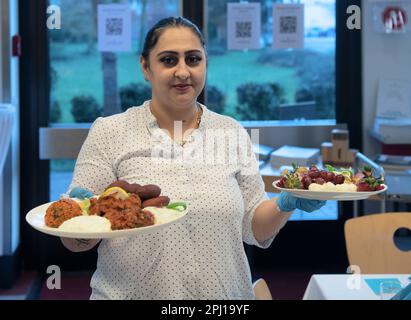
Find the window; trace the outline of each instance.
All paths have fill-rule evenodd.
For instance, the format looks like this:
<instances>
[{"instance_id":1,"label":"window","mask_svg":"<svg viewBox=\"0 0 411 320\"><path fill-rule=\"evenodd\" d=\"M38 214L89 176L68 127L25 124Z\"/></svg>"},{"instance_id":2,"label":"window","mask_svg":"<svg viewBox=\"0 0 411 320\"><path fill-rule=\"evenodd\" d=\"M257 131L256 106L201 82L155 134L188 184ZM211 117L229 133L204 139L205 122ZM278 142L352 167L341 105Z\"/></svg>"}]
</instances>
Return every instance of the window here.
<instances>
[{"instance_id":1,"label":"window","mask_svg":"<svg viewBox=\"0 0 411 320\"><path fill-rule=\"evenodd\" d=\"M209 63L206 92L207 106L221 114L226 114L240 120L288 120L302 117L306 119L335 119L335 64L335 2L330 0L301 1L305 4L305 50L272 50L272 5L276 1L260 1L262 11L261 49L249 51L227 51L226 21L227 1L209 0L206 8ZM138 105L151 96L150 89L143 78L138 61L145 34L150 27L162 17L180 15L180 0L158 0L154 1L128 0L132 11L132 51L123 53L102 53L97 50L96 24L97 4L103 1L89 0L74 4L75 0L49 0L49 4L60 5L62 12L62 30L49 30L50 79L50 126L73 126L77 123L91 123L99 116L120 112L133 105ZM75 160L50 160L50 200L58 199L66 191L72 178ZM266 94L271 103L267 104L261 93ZM115 84L104 88L107 80ZM107 103L103 101L118 101L118 103ZM239 97L239 92L246 93ZM112 4L116 1L105 1Z\"/></svg>"},{"instance_id":2,"label":"window","mask_svg":"<svg viewBox=\"0 0 411 320\"><path fill-rule=\"evenodd\" d=\"M49 31L50 81L50 122L52 126L71 125L75 123L91 123L98 117L102 115L106 116L123 111L132 105L138 105L151 96L151 90L147 85L140 70L139 57L144 41L145 34L151 26L161 18L180 14L180 0L135 0L121 1L131 6L132 38L132 48L131 52L103 53L98 51L97 32L97 4L102 3L118 3L118 1L109 1L89 0L85 1L71 0L50 0L49 5L57 5L61 8L62 28ZM66 191L72 178L75 160L51 160L50 165L50 199L55 200Z\"/></svg>"},{"instance_id":3,"label":"window","mask_svg":"<svg viewBox=\"0 0 411 320\"><path fill-rule=\"evenodd\" d=\"M248 2L259 2L261 7L261 25L260 50L227 51L227 3L233 0L209 0L207 9L207 41L209 58L208 77L206 92L207 106L219 113L228 115L246 124L244 121L287 120L316 120L335 119L335 68L336 22L335 0L300 0L304 5L304 50L280 50L272 48L273 26L273 3L295 3L295 1L276 1L256 0ZM305 220L338 220L338 207L336 201L328 201L326 206L312 214L296 210L290 220L300 221ZM275 197L274 193L268 196Z\"/></svg>"},{"instance_id":4,"label":"window","mask_svg":"<svg viewBox=\"0 0 411 320\"><path fill-rule=\"evenodd\" d=\"M260 50L238 51L227 51L227 3L234 1L209 0L207 10L207 39L209 58L207 101L210 108L233 117L239 120L278 120L311 119L335 119L335 32L336 23L335 14L335 0L302 0L298 2L305 4L305 48L301 50L278 50L272 49L272 3L291 3L295 1L269 1L261 0L248 2L259 2L261 6L261 25Z\"/></svg>"}]
</instances>

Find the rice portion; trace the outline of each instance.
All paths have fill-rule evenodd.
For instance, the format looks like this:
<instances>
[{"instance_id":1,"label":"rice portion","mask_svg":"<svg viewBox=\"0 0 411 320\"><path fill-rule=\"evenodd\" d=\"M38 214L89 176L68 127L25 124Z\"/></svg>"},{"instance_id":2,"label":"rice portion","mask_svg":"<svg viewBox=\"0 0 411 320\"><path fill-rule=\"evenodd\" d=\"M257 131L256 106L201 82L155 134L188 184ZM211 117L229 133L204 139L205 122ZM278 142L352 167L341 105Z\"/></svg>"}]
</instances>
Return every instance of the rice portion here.
<instances>
[{"instance_id":1,"label":"rice portion","mask_svg":"<svg viewBox=\"0 0 411 320\"><path fill-rule=\"evenodd\" d=\"M155 219L155 225L167 223L177 219L185 215L185 212L179 212L179 211L166 208L152 207L147 207L142 210L146 210L150 212L154 215Z\"/></svg>"},{"instance_id":2,"label":"rice portion","mask_svg":"<svg viewBox=\"0 0 411 320\"><path fill-rule=\"evenodd\" d=\"M336 185L330 182L328 182L322 185L315 183L310 184L309 186L309 190L312 191L341 192L356 192L357 188L355 184L347 183Z\"/></svg>"},{"instance_id":3,"label":"rice portion","mask_svg":"<svg viewBox=\"0 0 411 320\"><path fill-rule=\"evenodd\" d=\"M61 231L72 232L103 232L111 231L111 224L109 220L103 217L92 215L90 216L80 216L72 218L68 220L61 224L59 228Z\"/></svg>"}]
</instances>

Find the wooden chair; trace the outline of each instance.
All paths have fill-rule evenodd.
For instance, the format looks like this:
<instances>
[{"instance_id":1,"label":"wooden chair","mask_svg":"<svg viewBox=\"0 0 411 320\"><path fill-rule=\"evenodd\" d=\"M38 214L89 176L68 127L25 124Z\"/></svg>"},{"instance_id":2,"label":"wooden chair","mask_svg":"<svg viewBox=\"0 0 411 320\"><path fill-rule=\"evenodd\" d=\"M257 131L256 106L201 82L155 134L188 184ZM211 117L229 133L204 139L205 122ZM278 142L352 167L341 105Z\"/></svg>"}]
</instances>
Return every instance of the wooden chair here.
<instances>
[{"instance_id":1,"label":"wooden chair","mask_svg":"<svg viewBox=\"0 0 411 320\"><path fill-rule=\"evenodd\" d=\"M273 299L267 284L265 280L260 278L255 283L254 281L253 287L256 301L257 300L273 300Z\"/></svg>"},{"instance_id":2,"label":"wooden chair","mask_svg":"<svg viewBox=\"0 0 411 320\"><path fill-rule=\"evenodd\" d=\"M394 233L400 228L407 228L411 230L411 212L401 212L393 213L374 214L347 220L345 224L345 237L347 253L350 265L356 265L360 267L360 273L371 274L407 274L411 273L411 251L402 251L398 249L394 242Z\"/></svg>"}]
</instances>

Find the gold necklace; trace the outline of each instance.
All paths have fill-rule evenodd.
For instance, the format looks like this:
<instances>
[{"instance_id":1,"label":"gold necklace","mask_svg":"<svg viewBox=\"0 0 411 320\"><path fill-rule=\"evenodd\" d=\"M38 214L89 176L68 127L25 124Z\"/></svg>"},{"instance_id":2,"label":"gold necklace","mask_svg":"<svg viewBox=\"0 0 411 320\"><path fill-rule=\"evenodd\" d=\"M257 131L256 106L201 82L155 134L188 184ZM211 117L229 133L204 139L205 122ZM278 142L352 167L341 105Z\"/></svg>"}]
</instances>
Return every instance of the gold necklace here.
<instances>
[{"instance_id":1,"label":"gold necklace","mask_svg":"<svg viewBox=\"0 0 411 320\"><path fill-rule=\"evenodd\" d=\"M199 128L201 121L203 113L203 109L197 104L196 103L197 107L197 114L196 125L196 129ZM188 140L188 138L184 139L181 140L183 141L179 144L183 147L186 143ZM149 107L151 112L154 116L154 114L151 107L151 103L150 102ZM200 109L200 113L199 111Z\"/></svg>"},{"instance_id":2,"label":"gold necklace","mask_svg":"<svg viewBox=\"0 0 411 320\"><path fill-rule=\"evenodd\" d=\"M202 108L198 105L197 104L198 109L197 110L196 129L199 128L201 121L203 112ZM183 147L186 143L188 140L188 136L186 139L182 139L182 141L180 145Z\"/></svg>"}]
</instances>

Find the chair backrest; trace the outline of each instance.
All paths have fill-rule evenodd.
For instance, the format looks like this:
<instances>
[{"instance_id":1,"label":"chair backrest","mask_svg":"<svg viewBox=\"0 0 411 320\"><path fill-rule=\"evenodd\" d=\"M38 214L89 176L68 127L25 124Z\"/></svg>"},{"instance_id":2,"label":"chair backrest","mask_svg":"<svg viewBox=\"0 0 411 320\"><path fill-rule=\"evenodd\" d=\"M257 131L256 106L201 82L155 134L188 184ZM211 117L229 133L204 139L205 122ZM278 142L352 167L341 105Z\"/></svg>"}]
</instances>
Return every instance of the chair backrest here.
<instances>
[{"instance_id":1,"label":"chair backrest","mask_svg":"<svg viewBox=\"0 0 411 320\"><path fill-rule=\"evenodd\" d=\"M411 273L411 251L403 251L397 248L394 242L394 234L398 229L403 228L411 229L411 212L400 212L396 213L392 212L390 213L376 214L350 219L345 222L345 236L347 253L350 265L356 265L360 267L360 272L367 274L385 274L390 273L394 274Z\"/></svg>"},{"instance_id":2,"label":"chair backrest","mask_svg":"<svg viewBox=\"0 0 411 320\"><path fill-rule=\"evenodd\" d=\"M265 280L261 278L260 277L253 285L253 287L256 301L257 300L273 300L273 299L268 286Z\"/></svg>"}]
</instances>

